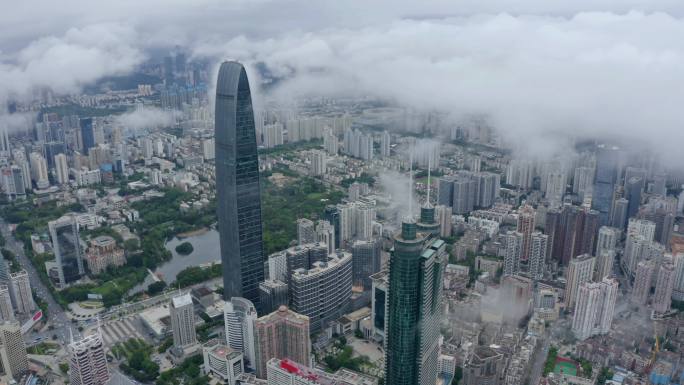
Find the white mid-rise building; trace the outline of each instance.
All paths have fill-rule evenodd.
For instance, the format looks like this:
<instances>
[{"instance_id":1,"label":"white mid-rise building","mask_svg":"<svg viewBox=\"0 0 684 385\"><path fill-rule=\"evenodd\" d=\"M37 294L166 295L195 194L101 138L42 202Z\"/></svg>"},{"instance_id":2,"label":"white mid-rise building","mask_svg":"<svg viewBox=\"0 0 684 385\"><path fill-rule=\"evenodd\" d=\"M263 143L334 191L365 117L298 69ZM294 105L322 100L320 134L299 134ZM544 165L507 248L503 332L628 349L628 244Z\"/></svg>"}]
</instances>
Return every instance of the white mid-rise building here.
<instances>
[{"instance_id":1,"label":"white mid-rise building","mask_svg":"<svg viewBox=\"0 0 684 385\"><path fill-rule=\"evenodd\" d=\"M249 367L254 368L255 362L255 351L254 342L255 338L254 331L254 323L257 318L257 313L255 307L252 302L244 298L238 297L234 297L229 301L225 302L224 307L224 315L226 343L231 349L241 352L246 360Z\"/></svg>"},{"instance_id":2,"label":"white mid-rise building","mask_svg":"<svg viewBox=\"0 0 684 385\"><path fill-rule=\"evenodd\" d=\"M194 308L191 295L188 293L172 298L170 305L170 314L173 337L175 347L181 350L196 343L197 341L195 327Z\"/></svg>"},{"instance_id":3,"label":"white mid-rise building","mask_svg":"<svg viewBox=\"0 0 684 385\"><path fill-rule=\"evenodd\" d=\"M223 383L229 385L235 385L237 377L244 372L243 354L216 340L213 340L203 345L204 371L207 375L212 374L220 378Z\"/></svg>"}]
</instances>

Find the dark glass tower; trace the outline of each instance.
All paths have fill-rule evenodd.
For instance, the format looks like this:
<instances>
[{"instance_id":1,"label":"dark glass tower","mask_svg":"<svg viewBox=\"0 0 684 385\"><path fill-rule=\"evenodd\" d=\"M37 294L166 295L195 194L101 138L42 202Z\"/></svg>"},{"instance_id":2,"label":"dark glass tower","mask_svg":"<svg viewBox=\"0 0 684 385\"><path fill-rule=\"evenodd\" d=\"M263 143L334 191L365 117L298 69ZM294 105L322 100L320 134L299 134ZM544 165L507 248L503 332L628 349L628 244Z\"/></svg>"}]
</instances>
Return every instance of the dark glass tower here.
<instances>
[{"instance_id":1,"label":"dark glass tower","mask_svg":"<svg viewBox=\"0 0 684 385\"><path fill-rule=\"evenodd\" d=\"M402 231L395 236L393 249L389 264L389 285L386 336L386 368L385 383L395 385L431 385L436 382L440 332L439 323L442 317L441 304L442 277L446 262L445 257L445 244L441 239L430 240L427 234L417 232L417 225L410 219L402 224Z\"/></svg>"},{"instance_id":2,"label":"dark glass tower","mask_svg":"<svg viewBox=\"0 0 684 385\"><path fill-rule=\"evenodd\" d=\"M92 118L82 118L79 123L80 127L84 154L88 154L90 149L95 146L95 140L94 135L93 122Z\"/></svg>"},{"instance_id":3,"label":"dark glass tower","mask_svg":"<svg viewBox=\"0 0 684 385\"><path fill-rule=\"evenodd\" d=\"M249 83L244 67L238 62L223 62L219 71L216 92L215 123L216 181L217 189L217 210L224 285L224 299L229 300L233 297L243 297L251 301L259 310L259 285L264 279L264 265L258 159L254 120Z\"/></svg>"},{"instance_id":4,"label":"dark glass tower","mask_svg":"<svg viewBox=\"0 0 684 385\"><path fill-rule=\"evenodd\" d=\"M619 149L603 146L598 149L596 157L596 168L595 181L593 190L592 209L599 211L600 225L602 226L608 224L614 197L614 189L618 179L619 165Z\"/></svg>"}]
</instances>

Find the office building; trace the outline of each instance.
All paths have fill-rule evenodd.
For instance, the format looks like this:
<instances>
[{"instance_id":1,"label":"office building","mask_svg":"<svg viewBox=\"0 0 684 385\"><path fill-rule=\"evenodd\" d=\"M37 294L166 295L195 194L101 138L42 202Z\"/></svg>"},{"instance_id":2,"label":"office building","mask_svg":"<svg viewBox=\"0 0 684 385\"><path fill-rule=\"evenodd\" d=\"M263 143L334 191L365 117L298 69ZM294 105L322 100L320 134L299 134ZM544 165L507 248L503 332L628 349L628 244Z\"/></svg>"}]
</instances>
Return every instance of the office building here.
<instances>
[{"instance_id":1,"label":"office building","mask_svg":"<svg viewBox=\"0 0 684 385\"><path fill-rule=\"evenodd\" d=\"M102 337L99 330L94 334L89 335L80 340L75 341L71 341L67 348L69 355L69 377L71 385L105 385L109 383L110 375L107 365L107 361Z\"/></svg>"},{"instance_id":2,"label":"office building","mask_svg":"<svg viewBox=\"0 0 684 385\"><path fill-rule=\"evenodd\" d=\"M80 126L81 136L83 147L82 149L84 154L88 155L90 149L96 146L95 136L92 118L81 118L79 122Z\"/></svg>"},{"instance_id":3,"label":"office building","mask_svg":"<svg viewBox=\"0 0 684 385\"><path fill-rule=\"evenodd\" d=\"M255 364L254 329L254 323L257 318L257 314L255 306L248 300L244 298L234 297L224 303L224 319L226 342L229 347L234 350L242 353L247 362L246 365L253 368Z\"/></svg>"},{"instance_id":4,"label":"office building","mask_svg":"<svg viewBox=\"0 0 684 385\"><path fill-rule=\"evenodd\" d=\"M5 321L0 323L0 361L3 372L5 376L13 378L18 381L22 375L28 372L28 361L26 349L19 322L17 321ZM71 384L76 384L72 380Z\"/></svg>"},{"instance_id":5,"label":"office building","mask_svg":"<svg viewBox=\"0 0 684 385\"><path fill-rule=\"evenodd\" d=\"M33 298L28 274L25 269L20 271L15 273L11 273L10 278L11 283L10 290L10 294L17 312L27 315L31 315L37 309Z\"/></svg>"},{"instance_id":6,"label":"office building","mask_svg":"<svg viewBox=\"0 0 684 385\"><path fill-rule=\"evenodd\" d=\"M566 279L565 300L565 305L567 309L573 308L576 302L579 288L582 283L591 281L593 277L596 258L588 254L583 254L571 260L568 266Z\"/></svg>"},{"instance_id":7,"label":"office building","mask_svg":"<svg viewBox=\"0 0 684 385\"><path fill-rule=\"evenodd\" d=\"M64 288L69 284L81 278L85 273L80 242L79 230L79 226L74 215L67 215L48 223L48 227L52 241L53 249L57 266L57 282L60 287Z\"/></svg>"},{"instance_id":8,"label":"office building","mask_svg":"<svg viewBox=\"0 0 684 385\"><path fill-rule=\"evenodd\" d=\"M255 322L256 375L260 378L265 379L267 375L266 363L273 358L283 359L287 358L302 365L308 366L311 362L311 347L309 323L309 318L290 310L282 305L278 310L265 316L258 318Z\"/></svg>"},{"instance_id":9,"label":"office building","mask_svg":"<svg viewBox=\"0 0 684 385\"><path fill-rule=\"evenodd\" d=\"M598 211L600 225L608 225L614 194L614 188L617 181L619 171L620 151L615 147L602 145L597 149L596 160L596 169L592 199L592 209Z\"/></svg>"},{"instance_id":10,"label":"office building","mask_svg":"<svg viewBox=\"0 0 684 385\"><path fill-rule=\"evenodd\" d=\"M243 354L239 351L232 348L222 343L218 339L213 339L204 344L202 350L203 354L204 372L207 375L211 374L219 378L224 384L231 385L236 385L238 376L245 372L244 365Z\"/></svg>"},{"instance_id":11,"label":"office building","mask_svg":"<svg viewBox=\"0 0 684 385\"><path fill-rule=\"evenodd\" d=\"M389 286L385 345L386 359L385 381L389 384L402 385L432 385L436 382L440 334L439 323L442 317L441 301L443 281L443 273L446 266L445 251L445 243L439 239L431 241L425 234L417 233L417 225L409 218L402 223L402 229L394 238L394 249L390 257L389 268Z\"/></svg>"},{"instance_id":12,"label":"office building","mask_svg":"<svg viewBox=\"0 0 684 385\"><path fill-rule=\"evenodd\" d=\"M285 282L278 280L267 280L259 284L260 298L262 310L266 315L276 310L283 305L288 306L288 286Z\"/></svg>"},{"instance_id":13,"label":"office building","mask_svg":"<svg viewBox=\"0 0 684 385\"><path fill-rule=\"evenodd\" d=\"M171 325L172 330L174 347L181 351L190 346L194 345L197 341L195 327L194 308L191 295L187 293L172 298L169 304Z\"/></svg>"},{"instance_id":14,"label":"office building","mask_svg":"<svg viewBox=\"0 0 684 385\"><path fill-rule=\"evenodd\" d=\"M14 308L13 308L9 286L4 284L0 284L0 321L11 321L15 320Z\"/></svg>"},{"instance_id":15,"label":"office building","mask_svg":"<svg viewBox=\"0 0 684 385\"><path fill-rule=\"evenodd\" d=\"M236 62L223 62L220 68L217 83L215 120L217 211L224 285L224 299L228 300L233 297L243 297L251 301L259 310L259 283L264 280L263 248L258 158L254 119L249 83L244 67Z\"/></svg>"},{"instance_id":16,"label":"office building","mask_svg":"<svg viewBox=\"0 0 684 385\"><path fill-rule=\"evenodd\" d=\"M313 243L316 241L315 231L314 224L311 220L305 218L301 218L297 220L297 226L298 244L301 245Z\"/></svg>"},{"instance_id":17,"label":"office building","mask_svg":"<svg viewBox=\"0 0 684 385\"><path fill-rule=\"evenodd\" d=\"M669 260L665 260L659 268L653 298L653 308L656 313L664 313L670 310L673 290L675 282L675 275L674 264Z\"/></svg>"},{"instance_id":18,"label":"office building","mask_svg":"<svg viewBox=\"0 0 684 385\"><path fill-rule=\"evenodd\" d=\"M335 320L348 312L352 290L352 277L353 267L351 254L344 252L329 255L325 261L318 261L313 263L309 269L299 268L293 271L289 283L289 293L292 310L309 318L311 330L315 332L328 326L329 322Z\"/></svg>"},{"instance_id":19,"label":"office building","mask_svg":"<svg viewBox=\"0 0 684 385\"><path fill-rule=\"evenodd\" d=\"M340 210L338 206L334 205L327 205L324 210L324 219L332 225L334 232L335 249L340 248L341 239L340 236Z\"/></svg>"},{"instance_id":20,"label":"office building","mask_svg":"<svg viewBox=\"0 0 684 385\"><path fill-rule=\"evenodd\" d=\"M612 278L605 278L598 282L585 282L580 285L578 292L578 296L572 323L572 330L577 339L584 340L594 335L603 334L607 334L610 330L614 313L615 304L617 299L618 285L617 281Z\"/></svg>"},{"instance_id":21,"label":"office building","mask_svg":"<svg viewBox=\"0 0 684 385\"><path fill-rule=\"evenodd\" d=\"M628 219L628 211L629 201L624 198L620 198L615 200L613 204L610 219L610 226L619 229L624 230Z\"/></svg>"},{"instance_id":22,"label":"office building","mask_svg":"<svg viewBox=\"0 0 684 385\"><path fill-rule=\"evenodd\" d=\"M371 276L372 283L371 296L371 317L374 336L379 337L384 341L386 324L386 308L388 292L389 278L388 272L385 269Z\"/></svg>"},{"instance_id":23,"label":"office building","mask_svg":"<svg viewBox=\"0 0 684 385\"><path fill-rule=\"evenodd\" d=\"M353 282L354 286L358 286L363 287L364 290L371 290L371 280L370 276L380 271L381 267L381 255L382 245L380 240L372 241L363 241L359 240L354 242L352 246Z\"/></svg>"},{"instance_id":24,"label":"office building","mask_svg":"<svg viewBox=\"0 0 684 385\"><path fill-rule=\"evenodd\" d=\"M638 177L631 177L625 184L625 197L628 201L627 212L627 218L633 218L637 213L641 204L641 199L642 193L645 187L645 179Z\"/></svg>"}]
</instances>

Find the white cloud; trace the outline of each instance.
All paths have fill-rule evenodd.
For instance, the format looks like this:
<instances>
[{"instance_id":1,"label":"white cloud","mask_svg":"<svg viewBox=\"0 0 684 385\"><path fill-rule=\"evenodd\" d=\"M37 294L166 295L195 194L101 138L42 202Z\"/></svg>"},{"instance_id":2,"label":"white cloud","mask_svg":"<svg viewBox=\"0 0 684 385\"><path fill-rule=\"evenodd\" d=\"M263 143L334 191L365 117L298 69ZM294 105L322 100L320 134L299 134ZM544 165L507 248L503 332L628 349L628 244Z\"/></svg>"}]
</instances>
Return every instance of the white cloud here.
<instances>
[{"instance_id":1,"label":"white cloud","mask_svg":"<svg viewBox=\"0 0 684 385\"><path fill-rule=\"evenodd\" d=\"M126 25L106 23L70 29L61 37L49 36L35 40L12 56L12 60L3 61L0 65L0 84L5 85L0 93L0 100L8 95L23 97L35 88L48 87L59 93L70 93L79 91L81 87L104 76L128 73L146 57L138 47L136 32Z\"/></svg>"},{"instance_id":2,"label":"white cloud","mask_svg":"<svg viewBox=\"0 0 684 385\"><path fill-rule=\"evenodd\" d=\"M174 124L176 116L173 112L155 108L146 107L146 108L125 113L116 117L115 124L122 126L125 129L129 129L135 131L170 126Z\"/></svg>"},{"instance_id":3,"label":"white cloud","mask_svg":"<svg viewBox=\"0 0 684 385\"><path fill-rule=\"evenodd\" d=\"M678 104L684 97L684 72L680 70L684 52L684 2L671 0L557 0L431 1L418 3L406 1L349 2L285 0L279 1L234 1L204 0L200 3L180 0L139 2L130 0L93 6L83 0L68 0L57 4L36 0L28 0L0 16L0 88L12 94L26 94L35 86L50 86L61 92L72 92L102 76L128 72L143 60L148 50L180 45L198 57L219 61L230 57L252 64L263 61L274 74L287 77L274 94L284 99L300 93L378 95L415 108L446 110L456 116L473 113L487 114L509 144L546 149L564 134L628 139L636 143L653 143L682 163L684 158L678 146L684 138L680 125L684 117ZM253 85L258 81L255 71L251 71Z\"/></svg>"}]
</instances>

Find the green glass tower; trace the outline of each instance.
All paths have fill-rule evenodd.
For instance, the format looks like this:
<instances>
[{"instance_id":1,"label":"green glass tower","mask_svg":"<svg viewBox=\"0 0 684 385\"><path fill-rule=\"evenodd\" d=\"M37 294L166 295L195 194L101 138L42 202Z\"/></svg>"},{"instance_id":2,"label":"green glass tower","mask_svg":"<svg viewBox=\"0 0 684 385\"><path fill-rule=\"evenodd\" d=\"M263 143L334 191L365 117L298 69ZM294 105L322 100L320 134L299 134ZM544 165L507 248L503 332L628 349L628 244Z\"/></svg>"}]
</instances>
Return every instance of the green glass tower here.
<instances>
[{"instance_id":1,"label":"green glass tower","mask_svg":"<svg viewBox=\"0 0 684 385\"><path fill-rule=\"evenodd\" d=\"M395 385L432 385L436 383L439 347L440 323L442 316L441 299L442 277L446 262L445 244L442 240L432 238L426 233L420 232L416 224L410 219L402 223L402 230L394 237L394 245L389 264L389 285L385 348L386 354L386 364L385 383Z\"/></svg>"}]
</instances>

